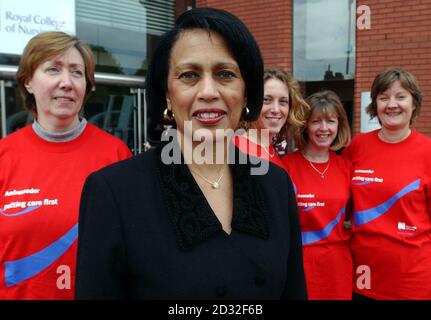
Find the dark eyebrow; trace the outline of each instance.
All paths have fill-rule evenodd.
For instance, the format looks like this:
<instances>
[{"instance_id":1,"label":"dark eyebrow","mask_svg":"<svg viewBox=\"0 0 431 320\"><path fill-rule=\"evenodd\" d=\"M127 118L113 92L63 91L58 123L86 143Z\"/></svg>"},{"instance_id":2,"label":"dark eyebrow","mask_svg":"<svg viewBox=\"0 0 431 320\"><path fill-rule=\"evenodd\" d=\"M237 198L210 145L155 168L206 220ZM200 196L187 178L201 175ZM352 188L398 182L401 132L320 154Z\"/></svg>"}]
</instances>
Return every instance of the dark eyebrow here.
<instances>
[{"instance_id":1,"label":"dark eyebrow","mask_svg":"<svg viewBox=\"0 0 431 320\"><path fill-rule=\"evenodd\" d=\"M184 62L186 63L182 63L174 67L177 69L182 68L191 68L189 67L195 68L199 68L200 66L199 64Z\"/></svg>"},{"instance_id":2,"label":"dark eyebrow","mask_svg":"<svg viewBox=\"0 0 431 320\"><path fill-rule=\"evenodd\" d=\"M228 62L220 62L215 65L221 67L227 66L228 67L239 68L239 67L236 63Z\"/></svg>"},{"instance_id":3,"label":"dark eyebrow","mask_svg":"<svg viewBox=\"0 0 431 320\"><path fill-rule=\"evenodd\" d=\"M234 63L221 61L222 62L218 62L214 65L216 69L217 68L228 67L232 68L239 69L239 67L238 65ZM195 63L191 62L185 62L176 66L176 69L181 68L186 68L190 67L195 68L197 69L202 67L202 65L200 64Z\"/></svg>"}]
</instances>

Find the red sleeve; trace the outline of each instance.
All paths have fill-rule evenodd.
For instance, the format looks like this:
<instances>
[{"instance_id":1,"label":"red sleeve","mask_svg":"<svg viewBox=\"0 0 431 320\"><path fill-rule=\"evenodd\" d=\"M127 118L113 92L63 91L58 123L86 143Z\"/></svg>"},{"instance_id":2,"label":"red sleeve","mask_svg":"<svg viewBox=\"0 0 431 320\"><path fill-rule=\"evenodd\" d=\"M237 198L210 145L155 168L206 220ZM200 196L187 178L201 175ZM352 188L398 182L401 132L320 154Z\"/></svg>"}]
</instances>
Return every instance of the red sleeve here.
<instances>
[{"instance_id":1,"label":"red sleeve","mask_svg":"<svg viewBox=\"0 0 431 320\"><path fill-rule=\"evenodd\" d=\"M346 160L347 159L351 160L351 156L352 144L351 144L345 148L344 149L342 152L342 158L343 156Z\"/></svg>"},{"instance_id":2,"label":"red sleeve","mask_svg":"<svg viewBox=\"0 0 431 320\"><path fill-rule=\"evenodd\" d=\"M123 160L128 158L132 156L132 154L130 150L126 144L122 143L119 148L117 152L118 152L118 156L119 160Z\"/></svg>"}]
</instances>

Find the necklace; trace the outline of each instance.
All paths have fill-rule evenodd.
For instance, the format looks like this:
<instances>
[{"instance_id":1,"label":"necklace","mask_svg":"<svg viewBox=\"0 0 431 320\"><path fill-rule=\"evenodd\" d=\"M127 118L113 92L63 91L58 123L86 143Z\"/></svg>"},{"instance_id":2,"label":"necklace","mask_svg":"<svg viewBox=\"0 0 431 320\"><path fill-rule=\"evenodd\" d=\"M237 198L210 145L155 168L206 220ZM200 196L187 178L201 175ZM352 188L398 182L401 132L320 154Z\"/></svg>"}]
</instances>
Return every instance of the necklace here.
<instances>
[{"instance_id":1,"label":"necklace","mask_svg":"<svg viewBox=\"0 0 431 320\"><path fill-rule=\"evenodd\" d=\"M308 161L310 165L321 177L323 180L325 174L329 168L330 164L330 155L328 155L328 162L326 168L322 171L321 171L315 167L315 166L307 157L305 153L306 152L302 152L304 158Z\"/></svg>"},{"instance_id":2,"label":"necklace","mask_svg":"<svg viewBox=\"0 0 431 320\"><path fill-rule=\"evenodd\" d=\"M212 187L214 189L218 189L220 185L220 182L224 174L224 171L221 175L216 181L212 181L208 179L199 173L189 168L189 170L197 175L205 181L209 183Z\"/></svg>"},{"instance_id":3,"label":"necklace","mask_svg":"<svg viewBox=\"0 0 431 320\"><path fill-rule=\"evenodd\" d=\"M313 164L310 160L307 159L307 160L310 164L313 169L318 173L319 173L322 179L323 179L325 174L329 168L330 164L330 158L328 158L328 163L326 167L323 171L318 170Z\"/></svg>"},{"instance_id":4,"label":"necklace","mask_svg":"<svg viewBox=\"0 0 431 320\"><path fill-rule=\"evenodd\" d=\"M273 158L275 155L275 151L274 149L272 153L270 153L270 149L269 151L265 146L262 146L262 147L267 154L268 154L270 158Z\"/></svg>"}]
</instances>

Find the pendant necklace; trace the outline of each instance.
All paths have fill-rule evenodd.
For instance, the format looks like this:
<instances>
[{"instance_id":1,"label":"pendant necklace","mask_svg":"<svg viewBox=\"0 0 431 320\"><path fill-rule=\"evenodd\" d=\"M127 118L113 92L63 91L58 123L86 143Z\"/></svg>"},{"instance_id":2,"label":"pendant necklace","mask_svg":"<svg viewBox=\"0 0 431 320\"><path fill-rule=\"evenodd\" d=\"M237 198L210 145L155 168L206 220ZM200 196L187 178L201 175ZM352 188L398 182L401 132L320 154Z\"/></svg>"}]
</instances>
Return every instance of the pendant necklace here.
<instances>
[{"instance_id":1,"label":"pendant necklace","mask_svg":"<svg viewBox=\"0 0 431 320\"><path fill-rule=\"evenodd\" d=\"M326 167L323 171L318 170L311 161L307 159L307 160L310 164L313 169L318 173L319 173L322 179L324 179L324 176L328 169L329 169L330 163L330 158L328 158L328 163Z\"/></svg>"},{"instance_id":2,"label":"pendant necklace","mask_svg":"<svg viewBox=\"0 0 431 320\"><path fill-rule=\"evenodd\" d=\"M325 174L329 168L330 164L330 155L328 155L328 162L326 168L322 171L321 171L318 169L316 167L306 156L304 152L303 155L303 157L307 160L312 168L320 175L323 180L325 176Z\"/></svg>"},{"instance_id":3,"label":"pendant necklace","mask_svg":"<svg viewBox=\"0 0 431 320\"><path fill-rule=\"evenodd\" d=\"M216 181L212 181L208 179L199 173L189 168L189 170L197 175L212 186L213 189L218 189L220 185L220 182L224 174L224 171L221 175Z\"/></svg>"},{"instance_id":4,"label":"pendant necklace","mask_svg":"<svg viewBox=\"0 0 431 320\"><path fill-rule=\"evenodd\" d=\"M262 147L267 154L268 154L270 158L273 158L275 155L275 149L273 149L273 151L274 152L270 153L270 148L269 146L269 150L264 146L262 146Z\"/></svg>"}]
</instances>

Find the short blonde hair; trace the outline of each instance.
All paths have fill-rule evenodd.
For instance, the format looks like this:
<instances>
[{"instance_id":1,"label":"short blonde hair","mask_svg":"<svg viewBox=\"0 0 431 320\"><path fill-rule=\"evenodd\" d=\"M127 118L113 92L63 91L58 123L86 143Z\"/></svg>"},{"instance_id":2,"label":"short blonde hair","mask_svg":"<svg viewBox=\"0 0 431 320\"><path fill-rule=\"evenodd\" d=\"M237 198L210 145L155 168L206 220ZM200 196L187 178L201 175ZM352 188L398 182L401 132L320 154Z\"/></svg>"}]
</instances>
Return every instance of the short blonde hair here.
<instances>
[{"instance_id":1,"label":"short blonde hair","mask_svg":"<svg viewBox=\"0 0 431 320\"><path fill-rule=\"evenodd\" d=\"M328 117L334 113L338 119L338 132L336 137L330 147L331 150L336 151L346 146L350 143L351 135L351 131L347 116L347 115L341 101L336 93L329 90L325 90L313 94L306 98L306 101L310 108L307 112L306 117L306 123L300 127L300 134L295 138L298 148L302 150L309 141L307 129L309 121L314 112L321 113L324 117Z\"/></svg>"},{"instance_id":2,"label":"short blonde hair","mask_svg":"<svg viewBox=\"0 0 431 320\"><path fill-rule=\"evenodd\" d=\"M19 66L16 77L19 90L24 101L24 107L35 115L37 114L35 97L26 90L25 85L32 77L38 66L49 59L58 56L74 46L79 51L82 56L85 66L86 90L85 99L88 97L95 83L94 73L95 71L95 62L93 53L90 47L77 38L66 33L54 31L55 32L44 32L37 35L30 40L26 46L21 57Z\"/></svg>"}]
</instances>

